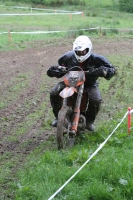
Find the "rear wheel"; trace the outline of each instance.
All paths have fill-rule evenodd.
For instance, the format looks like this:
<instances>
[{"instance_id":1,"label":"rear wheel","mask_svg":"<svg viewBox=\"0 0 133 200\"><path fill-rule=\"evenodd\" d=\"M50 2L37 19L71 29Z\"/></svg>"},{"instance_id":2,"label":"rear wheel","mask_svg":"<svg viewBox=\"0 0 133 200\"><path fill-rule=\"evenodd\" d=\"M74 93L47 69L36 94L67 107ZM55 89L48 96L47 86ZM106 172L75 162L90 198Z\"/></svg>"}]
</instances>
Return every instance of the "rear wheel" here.
<instances>
[{"instance_id":1,"label":"rear wheel","mask_svg":"<svg viewBox=\"0 0 133 200\"><path fill-rule=\"evenodd\" d=\"M73 137L69 137L69 128L71 124L71 117L72 111L70 107L66 106L67 107L63 107L59 112L58 116L57 131L57 145L59 150L62 149L66 149L67 147L69 148L73 146L74 144L74 139Z\"/></svg>"}]
</instances>

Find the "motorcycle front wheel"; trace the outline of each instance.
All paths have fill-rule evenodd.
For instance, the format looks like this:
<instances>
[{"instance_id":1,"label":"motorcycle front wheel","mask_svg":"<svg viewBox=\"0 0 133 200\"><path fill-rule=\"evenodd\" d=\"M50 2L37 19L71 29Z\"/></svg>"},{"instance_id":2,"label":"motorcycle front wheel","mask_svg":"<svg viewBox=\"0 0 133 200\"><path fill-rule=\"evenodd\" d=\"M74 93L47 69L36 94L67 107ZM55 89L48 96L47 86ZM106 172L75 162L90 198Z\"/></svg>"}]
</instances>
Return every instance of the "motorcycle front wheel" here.
<instances>
[{"instance_id":1,"label":"motorcycle front wheel","mask_svg":"<svg viewBox=\"0 0 133 200\"><path fill-rule=\"evenodd\" d=\"M69 136L69 127L71 123L71 121L72 109L70 107L66 106L67 107L63 107L59 112L58 116L57 131L57 144L58 150L62 149L71 148L74 144L74 138L70 137Z\"/></svg>"}]
</instances>

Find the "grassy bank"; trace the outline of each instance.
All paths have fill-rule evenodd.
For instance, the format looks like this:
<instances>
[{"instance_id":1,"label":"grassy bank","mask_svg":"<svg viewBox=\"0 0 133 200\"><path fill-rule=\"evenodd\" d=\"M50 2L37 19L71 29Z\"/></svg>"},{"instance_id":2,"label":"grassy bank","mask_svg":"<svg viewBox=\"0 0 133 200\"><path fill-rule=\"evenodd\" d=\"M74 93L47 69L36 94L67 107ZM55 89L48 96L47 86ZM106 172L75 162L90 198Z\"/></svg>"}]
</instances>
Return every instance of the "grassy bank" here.
<instances>
[{"instance_id":1,"label":"grassy bank","mask_svg":"<svg viewBox=\"0 0 133 200\"><path fill-rule=\"evenodd\" d=\"M49 8L52 10L48 11L49 10L39 11L33 10L32 13L30 9L22 9L10 7L16 5L16 3L11 3L1 4L7 6L0 6L0 12L3 13L12 13L10 14L17 13L23 14L27 13L30 14L39 13L54 13L53 15L35 16L0 16L1 20L0 27L1 33L3 33L0 38L0 49L1 51L9 49L20 49L27 48L29 42L36 41L43 41L48 42L52 41L56 38L69 37L75 37L80 34L99 35L109 36L116 35L119 37L123 36L132 38L133 34L132 28L133 28L132 22L133 18L132 14L128 13L120 12L119 9L118 4L113 1L107 1L100 3L97 1L92 2L86 2L86 6L70 6L66 5L65 7L60 7ZM55 10L59 10L82 11L83 14L76 15L68 14L61 14L55 13ZM32 32L35 31L62 31L58 33L28 34L17 34L17 32ZM24 6L30 8L31 5L19 4L22 8ZM99 26L99 29L92 29L85 31L81 29L95 28ZM16 33L9 35L8 31ZM41 7L45 9L47 7Z\"/></svg>"}]
</instances>

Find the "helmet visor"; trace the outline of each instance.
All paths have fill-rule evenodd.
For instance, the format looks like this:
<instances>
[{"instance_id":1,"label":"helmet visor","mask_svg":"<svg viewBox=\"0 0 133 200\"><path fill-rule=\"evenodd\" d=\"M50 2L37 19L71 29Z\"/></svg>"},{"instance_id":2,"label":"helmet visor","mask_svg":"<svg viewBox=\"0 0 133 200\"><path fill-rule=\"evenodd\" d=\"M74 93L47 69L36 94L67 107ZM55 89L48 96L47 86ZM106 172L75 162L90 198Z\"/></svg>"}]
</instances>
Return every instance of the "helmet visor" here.
<instances>
[{"instance_id":1,"label":"helmet visor","mask_svg":"<svg viewBox=\"0 0 133 200\"><path fill-rule=\"evenodd\" d=\"M85 54L89 51L86 49L82 51L75 51L76 55L78 56L82 56L87 55Z\"/></svg>"}]
</instances>

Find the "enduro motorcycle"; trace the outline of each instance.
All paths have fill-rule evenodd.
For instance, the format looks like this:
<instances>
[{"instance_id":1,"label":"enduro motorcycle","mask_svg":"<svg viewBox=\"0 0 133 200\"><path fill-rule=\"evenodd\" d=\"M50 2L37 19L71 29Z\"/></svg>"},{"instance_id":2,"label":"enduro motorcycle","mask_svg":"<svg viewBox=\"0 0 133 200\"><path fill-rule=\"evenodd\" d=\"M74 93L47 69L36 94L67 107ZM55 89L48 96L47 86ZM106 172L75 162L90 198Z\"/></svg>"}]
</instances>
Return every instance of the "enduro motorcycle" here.
<instances>
[{"instance_id":1,"label":"enduro motorcycle","mask_svg":"<svg viewBox=\"0 0 133 200\"><path fill-rule=\"evenodd\" d=\"M63 79L66 86L59 94L62 98L63 102L62 103L62 107L59 112L58 116L57 131L57 143L58 149L60 149L71 148L74 144L76 137L80 135L85 131L86 123L86 117L85 117L87 109L89 104L88 95L87 91L84 90L85 74L86 72L82 70L82 68L76 66L69 69L64 76Z\"/></svg>"}]
</instances>

